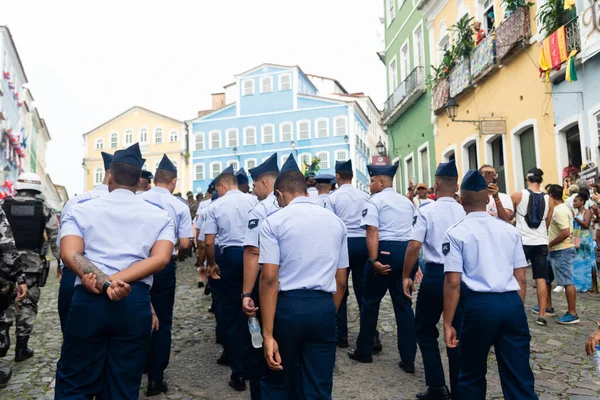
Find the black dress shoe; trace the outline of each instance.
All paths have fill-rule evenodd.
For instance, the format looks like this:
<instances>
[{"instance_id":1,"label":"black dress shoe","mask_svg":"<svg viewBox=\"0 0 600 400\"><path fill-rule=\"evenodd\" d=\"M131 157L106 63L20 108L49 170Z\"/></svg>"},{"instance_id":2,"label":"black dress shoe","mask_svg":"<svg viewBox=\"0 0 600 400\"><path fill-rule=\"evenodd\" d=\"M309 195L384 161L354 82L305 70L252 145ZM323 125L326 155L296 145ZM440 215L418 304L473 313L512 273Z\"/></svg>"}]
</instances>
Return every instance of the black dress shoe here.
<instances>
[{"instance_id":1,"label":"black dress shoe","mask_svg":"<svg viewBox=\"0 0 600 400\"><path fill-rule=\"evenodd\" d=\"M198 288L203 288L205 286L204 282L200 281L198 283Z\"/></svg>"},{"instance_id":2,"label":"black dress shoe","mask_svg":"<svg viewBox=\"0 0 600 400\"><path fill-rule=\"evenodd\" d=\"M246 385L245 381L243 377L232 377L229 382L229 386L233 388L236 391L245 391L246 389Z\"/></svg>"},{"instance_id":3,"label":"black dress shoe","mask_svg":"<svg viewBox=\"0 0 600 400\"><path fill-rule=\"evenodd\" d=\"M341 348L347 348L349 347L349 343L347 338L344 338L342 337L337 339L337 346Z\"/></svg>"},{"instance_id":4,"label":"black dress shoe","mask_svg":"<svg viewBox=\"0 0 600 400\"><path fill-rule=\"evenodd\" d=\"M450 392L446 386L441 387L428 387L426 391L421 393L418 393L416 397L420 400L451 400Z\"/></svg>"},{"instance_id":5,"label":"black dress shoe","mask_svg":"<svg viewBox=\"0 0 600 400\"><path fill-rule=\"evenodd\" d=\"M12 369L8 367L4 368L0 368L0 388L3 388L7 386L11 378L12 374Z\"/></svg>"},{"instance_id":6,"label":"black dress shoe","mask_svg":"<svg viewBox=\"0 0 600 400\"><path fill-rule=\"evenodd\" d=\"M356 353L356 349L354 350L350 350L348 353L349 358L355 361L363 363L372 363L373 359L372 360L372 356L362 356Z\"/></svg>"},{"instance_id":7,"label":"black dress shoe","mask_svg":"<svg viewBox=\"0 0 600 400\"><path fill-rule=\"evenodd\" d=\"M32 349L28 348L23 348L21 349L16 349L15 354L15 361L18 362L24 361L34 356L34 352Z\"/></svg>"},{"instance_id":8,"label":"black dress shoe","mask_svg":"<svg viewBox=\"0 0 600 400\"><path fill-rule=\"evenodd\" d=\"M399 361L398 365L404 372L409 373L415 373L415 369L414 364L409 364L402 362L404 361Z\"/></svg>"},{"instance_id":9,"label":"black dress shoe","mask_svg":"<svg viewBox=\"0 0 600 400\"><path fill-rule=\"evenodd\" d=\"M206 284L205 286L204 295L206 296L211 294L211 289L209 284Z\"/></svg>"},{"instance_id":10,"label":"black dress shoe","mask_svg":"<svg viewBox=\"0 0 600 400\"><path fill-rule=\"evenodd\" d=\"M148 384L146 394L147 397L159 395L161 393L165 393L169 390L168 389L166 382L163 380L162 382L154 381L149 381Z\"/></svg>"},{"instance_id":11,"label":"black dress shoe","mask_svg":"<svg viewBox=\"0 0 600 400\"><path fill-rule=\"evenodd\" d=\"M224 349L220 356L217 360L217 364L226 366L229 365L228 360L227 354L225 350Z\"/></svg>"},{"instance_id":12,"label":"black dress shoe","mask_svg":"<svg viewBox=\"0 0 600 400\"><path fill-rule=\"evenodd\" d=\"M376 337L374 342L373 349L373 353L380 353L382 350L382 344L379 338L380 337Z\"/></svg>"}]
</instances>

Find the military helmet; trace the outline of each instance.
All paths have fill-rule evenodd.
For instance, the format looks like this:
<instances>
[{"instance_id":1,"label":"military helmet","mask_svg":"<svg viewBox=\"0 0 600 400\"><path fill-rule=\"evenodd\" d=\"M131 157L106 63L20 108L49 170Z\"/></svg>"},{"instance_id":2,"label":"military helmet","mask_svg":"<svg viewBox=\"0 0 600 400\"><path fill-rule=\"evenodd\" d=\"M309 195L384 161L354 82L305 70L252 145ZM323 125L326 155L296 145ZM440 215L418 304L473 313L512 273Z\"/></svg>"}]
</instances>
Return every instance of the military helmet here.
<instances>
[{"instance_id":1,"label":"military helmet","mask_svg":"<svg viewBox=\"0 0 600 400\"><path fill-rule=\"evenodd\" d=\"M41 178L37 174L29 172L20 174L13 188L17 191L26 190L36 191L41 194L42 192Z\"/></svg>"}]
</instances>

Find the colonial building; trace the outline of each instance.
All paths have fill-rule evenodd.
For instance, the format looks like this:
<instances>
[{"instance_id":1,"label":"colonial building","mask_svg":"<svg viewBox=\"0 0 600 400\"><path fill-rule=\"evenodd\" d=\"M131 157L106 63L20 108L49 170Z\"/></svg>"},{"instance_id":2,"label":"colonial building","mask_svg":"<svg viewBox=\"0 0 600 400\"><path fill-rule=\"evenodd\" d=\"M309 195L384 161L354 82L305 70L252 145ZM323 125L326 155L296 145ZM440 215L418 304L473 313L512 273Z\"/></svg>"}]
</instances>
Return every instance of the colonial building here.
<instances>
[{"instance_id":1,"label":"colonial building","mask_svg":"<svg viewBox=\"0 0 600 400\"><path fill-rule=\"evenodd\" d=\"M381 61L386 65L388 98L385 103L383 114L383 124L388 134L391 145L389 149L392 163L400 165L396 177L396 189L401 192L406 190L411 180L416 184L422 182L429 187L433 185L433 175L435 171L435 149L433 131L430 115L431 94L426 87L426 77L430 70L430 54L426 49L430 49L429 30L421 12L414 6L419 2L399 0L385 0L385 17L383 21L385 28L385 49L380 54Z\"/></svg>"},{"instance_id":2,"label":"colonial building","mask_svg":"<svg viewBox=\"0 0 600 400\"><path fill-rule=\"evenodd\" d=\"M374 105L368 109L372 114L372 120L358 102L363 95L351 95L334 79L305 74L298 66L263 64L235 77L235 82L225 86L225 93L213 94L213 110L199 113L199 117L191 122L190 147L192 151L192 175L190 179L195 191L204 191L212 180L229 165L233 165L236 170L243 167L247 170L256 166L276 151L280 157L280 166L290 153L294 153L302 169L316 158L320 169L318 173L334 173L335 160L352 159L355 170L355 185L362 190L367 190L369 180L366 167L370 156L375 153L376 135L381 132L370 126L379 122L378 110Z\"/></svg>"},{"instance_id":3,"label":"colonial building","mask_svg":"<svg viewBox=\"0 0 600 400\"><path fill-rule=\"evenodd\" d=\"M185 123L139 106L135 106L104 123L83 135L85 146L85 154L82 165L84 169L84 187L86 191L101 183L104 178L104 172L101 151L113 153L117 150L128 147L134 143L139 141L142 154L146 161L144 168L154 173L164 153L168 156L178 168L178 182L175 192L186 193L190 187L190 182L188 174L188 154L186 148L186 130Z\"/></svg>"},{"instance_id":4,"label":"colonial building","mask_svg":"<svg viewBox=\"0 0 600 400\"><path fill-rule=\"evenodd\" d=\"M550 0L536 0L531 7L508 7L501 0L419 0L416 6L425 15L430 44L430 57L437 68L432 74L432 103L435 144L437 161L456 159L460 174L484 164L492 164L497 169L499 190L509 193L524 188L526 171L535 166L544 170L546 182L556 182L561 169L556 160L556 139L550 88L539 78L539 44L545 37L544 29L535 23L538 7ZM473 22L479 22L481 26L478 32L472 32Z\"/></svg>"}]
</instances>

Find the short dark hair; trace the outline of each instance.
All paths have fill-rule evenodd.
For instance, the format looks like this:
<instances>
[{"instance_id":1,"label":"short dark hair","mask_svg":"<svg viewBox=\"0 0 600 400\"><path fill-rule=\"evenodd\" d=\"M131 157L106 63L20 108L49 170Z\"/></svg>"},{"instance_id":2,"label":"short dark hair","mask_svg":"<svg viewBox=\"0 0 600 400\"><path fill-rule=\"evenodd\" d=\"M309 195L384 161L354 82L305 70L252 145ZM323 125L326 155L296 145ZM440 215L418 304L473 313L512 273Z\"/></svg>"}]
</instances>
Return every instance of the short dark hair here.
<instances>
[{"instance_id":1,"label":"short dark hair","mask_svg":"<svg viewBox=\"0 0 600 400\"><path fill-rule=\"evenodd\" d=\"M526 178L526 180L532 183L541 183L543 180L543 174L544 174L542 170L538 168L531 168L528 172Z\"/></svg>"},{"instance_id":2,"label":"short dark hair","mask_svg":"<svg viewBox=\"0 0 600 400\"><path fill-rule=\"evenodd\" d=\"M307 194L307 186L306 181L303 175L298 171L288 171L278 176L275 182L275 189L281 192Z\"/></svg>"},{"instance_id":3,"label":"short dark hair","mask_svg":"<svg viewBox=\"0 0 600 400\"><path fill-rule=\"evenodd\" d=\"M587 202L590 198L590 196L589 191L585 190L580 190L576 196L577 197L581 199L582 201Z\"/></svg>"},{"instance_id":4,"label":"short dark hair","mask_svg":"<svg viewBox=\"0 0 600 400\"><path fill-rule=\"evenodd\" d=\"M563 190L562 186L556 184L552 184L548 189L548 195L554 199L558 200L562 200L563 196Z\"/></svg>"},{"instance_id":5,"label":"short dark hair","mask_svg":"<svg viewBox=\"0 0 600 400\"><path fill-rule=\"evenodd\" d=\"M223 182L231 186L238 186L237 178L232 174L220 174L215 180L215 186L217 186L222 182Z\"/></svg>"},{"instance_id":6,"label":"short dark hair","mask_svg":"<svg viewBox=\"0 0 600 400\"><path fill-rule=\"evenodd\" d=\"M137 187L141 176L142 168L128 163L113 162L111 165L111 175L113 176L115 183L122 186L131 187Z\"/></svg>"},{"instance_id":7,"label":"short dark hair","mask_svg":"<svg viewBox=\"0 0 600 400\"><path fill-rule=\"evenodd\" d=\"M340 180L352 180L353 178L353 172L351 171L341 171L336 173L340 176Z\"/></svg>"},{"instance_id":8,"label":"short dark hair","mask_svg":"<svg viewBox=\"0 0 600 400\"><path fill-rule=\"evenodd\" d=\"M262 174L259 175L255 181L262 180L260 179L267 178L272 178L273 180L277 179L278 173L277 171L269 171L271 172L266 172Z\"/></svg>"},{"instance_id":9,"label":"short dark hair","mask_svg":"<svg viewBox=\"0 0 600 400\"><path fill-rule=\"evenodd\" d=\"M170 170L158 169L155 174L154 177L155 183L158 183L167 184L177 177L176 173Z\"/></svg>"},{"instance_id":10,"label":"short dark hair","mask_svg":"<svg viewBox=\"0 0 600 400\"><path fill-rule=\"evenodd\" d=\"M491 165L487 164L482 165L479 169L479 172L482 173L483 173L483 170L487 168L491 168L495 170L495 167Z\"/></svg>"},{"instance_id":11,"label":"short dark hair","mask_svg":"<svg viewBox=\"0 0 600 400\"><path fill-rule=\"evenodd\" d=\"M455 189L458 182L458 177L437 176L435 176L435 181L438 185L448 189ZM433 190L433 187L429 189Z\"/></svg>"}]
</instances>

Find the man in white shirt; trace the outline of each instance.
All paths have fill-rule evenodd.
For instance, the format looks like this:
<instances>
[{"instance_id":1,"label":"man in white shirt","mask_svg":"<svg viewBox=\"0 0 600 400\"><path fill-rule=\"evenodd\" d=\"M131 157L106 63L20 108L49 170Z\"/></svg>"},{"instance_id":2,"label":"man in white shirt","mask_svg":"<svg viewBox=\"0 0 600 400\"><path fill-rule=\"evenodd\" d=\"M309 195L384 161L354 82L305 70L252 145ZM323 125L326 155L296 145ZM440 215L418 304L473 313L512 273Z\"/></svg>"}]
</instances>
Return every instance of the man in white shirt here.
<instances>
[{"instance_id":1,"label":"man in white shirt","mask_svg":"<svg viewBox=\"0 0 600 400\"><path fill-rule=\"evenodd\" d=\"M427 187L424 183L419 183L416 188L416 194L413 198L412 200L415 207L415 208L419 208L422 205L432 202L434 201L429 198L428 199L427 192L428 188Z\"/></svg>"},{"instance_id":2,"label":"man in white shirt","mask_svg":"<svg viewBox=\"0 0 600 400\"><path fill-rule=\"evenodd\" d=\"M504 193L500 193L497 184L497 173L495 168L490 165L483 165L479 170L486 180L488 184L488 188L489 200L487 206L487 212L491 215L507 222L511 222L514 211L513 203L510 196Z\"/></svg>"}]
</instances>

